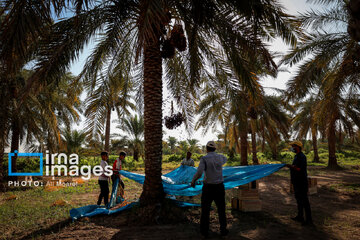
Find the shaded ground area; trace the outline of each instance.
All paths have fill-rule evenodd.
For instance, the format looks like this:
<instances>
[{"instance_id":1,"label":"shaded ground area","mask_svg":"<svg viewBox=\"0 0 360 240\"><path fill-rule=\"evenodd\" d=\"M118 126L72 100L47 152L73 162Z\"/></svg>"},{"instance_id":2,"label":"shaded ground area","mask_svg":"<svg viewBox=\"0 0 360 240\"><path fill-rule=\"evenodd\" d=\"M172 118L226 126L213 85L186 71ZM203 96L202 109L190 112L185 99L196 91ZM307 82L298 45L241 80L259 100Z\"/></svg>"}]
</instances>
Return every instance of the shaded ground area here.
<instances>
[{"instance_id":1,"label":"shaded ground area","mask_svg":"<svg viewBox=\"0 0 360 240\"><path fill-rule=\"evenodd\" d=\"M226 239L360 239L360 175L345 171L341 172L326 171L319 168L311 168L310 173L319 177L318 186L319 184L318 194L310 196L310 201L312 209L315 228L309 227L303 227L289 218L296 214L296 204L293 196L289 191L289 184L288 171L284 169L278 173L262 179L260 183L260 195L263 205L263 211L254 213L245 213L230 209L230 201L231 193L227 190L227 210L228 226L230 233ZM34 232L30 231L20 237L24 239L145 239L197 239L201 238L199 230L200 209L188 209L186 220L176 224L165 224L153 226L136 226L128 220L132 213L131 211L120 213L116 215L104 216L83 219L74 223L66 220ZM216 239L221 238L218 231L218 221L215 207L211 214L211 230L210 239ZM140 194L138 186L130 185L128 192L129 198L136 198ZM189 200L195 202L199 202L199 196Z\"/></svg>"}]
</instances>

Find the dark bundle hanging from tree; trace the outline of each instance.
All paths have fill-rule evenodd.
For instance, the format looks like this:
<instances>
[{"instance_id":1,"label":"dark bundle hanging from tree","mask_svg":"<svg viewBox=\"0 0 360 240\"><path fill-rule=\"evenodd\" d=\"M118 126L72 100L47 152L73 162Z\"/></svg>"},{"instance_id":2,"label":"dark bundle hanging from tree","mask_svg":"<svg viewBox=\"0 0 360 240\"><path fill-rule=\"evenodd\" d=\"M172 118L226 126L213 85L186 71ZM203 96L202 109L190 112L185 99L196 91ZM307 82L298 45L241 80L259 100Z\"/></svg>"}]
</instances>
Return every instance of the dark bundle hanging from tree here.
<instances>
[{"instance_id":1,"label":"dark bundle hanging from tree","mask_svg":"<svg viewBox=\"0 0 360 240\"><path fill-rule=\"evenodd\" d=\"M183 116L181 112L179 112L176 114L174 114L173 102L171 102L171 115L169 116L164 117L165 122L165 126L169 129L174 129L181 125L184 120Z\"/></svg>"},{"instance_id":2,"label":"dark bundle hanging from tree","mask_svg":"<svg viewBox=\"0 0 360 240\"><path fill-rule=\"evenodd\" d=\"M354 62L356 61L360 61L360 45L358 45L354 48L354 52L352 53L352 57Z\"/></svg>"},{"instance_id":3,"label":"dark bundle hanging from tree","mask_svg":"<svg viewBox=\"0 0 360 240\"><path fill-rule=\"evenodd\" d=\"M171 31L171 36L170 40L173 46L179 50L180 51L185 51L187 45L186 42L186 38L184 34L184 29L183 31L182 25L178 24L176 26L175 24L173 28Z\"/></svg>"},{"instance_id":4,"label":"dark bundle hanging from tree","mask_svg":"<svg viewBox=\"0 0 360 240\"><path fill-rule=\"evenodd\" d=\"M248 107L247 111L247 115L253 119L257 119L257 113L254 107L253 106L249 106L251 107Z\"/></svg>"},{"instance_id":5,"label":"dark bundle hanging from tree","mask_svg":"<svg viewBox=\"0 0 360 240\"><path fill-rule=\"evenodd\" d=\"M349 4L348 5L348 9L350 16L349 22L348 25L348 29L347 29L349 34L354 40L359 41L360 41L360 0L350 0Z\"/></svg>"},{"instance_id":6,"label":"dark bundle hanging from tree","mask_svg":"<svg viewBox=\"0 0 360 240\"><path fill-rule=\"evenodd\" d=\"M165 126L169 129L174 129L181 125L184 120L181 112L176 113L178 114L173 114L170 116L165 117Z\"/></svg>"},{"instance_id":7,"label":"dark bundle hanging from tree","mask_svg":"<svg viewBox=\"0 0 360 240\"><path fill-rule=\"evenodd\" d=\"M162 47L161 54L162 58L170 58L174 57L175 53L175 47L179 51L185 51L187 45L186 40L186 38L184 34L184 29L183 31L182 25L178 24L174 25L174 26L171 31L170 38L166 40L164 35L164 37L162 41ZM170 15L167 17L171 17L171 14L169 13ZM166 34L166 30L164 34L165 35ZM167 18L166 21L168 20Z\"/></svg>"},{"instance_id":8,"label":"dark bundle hanging from tree","mask_svg":"<svg viewBox=\"0 0 360 240\"><path fill-rule=\"evenodd\" d=\"M170 40L164 40L163 44L162 45L162 49L161 54L162 58L170 58L174 57L175 53L175 49L173 45L172 45Z\"/></svg>"}]
</instances>

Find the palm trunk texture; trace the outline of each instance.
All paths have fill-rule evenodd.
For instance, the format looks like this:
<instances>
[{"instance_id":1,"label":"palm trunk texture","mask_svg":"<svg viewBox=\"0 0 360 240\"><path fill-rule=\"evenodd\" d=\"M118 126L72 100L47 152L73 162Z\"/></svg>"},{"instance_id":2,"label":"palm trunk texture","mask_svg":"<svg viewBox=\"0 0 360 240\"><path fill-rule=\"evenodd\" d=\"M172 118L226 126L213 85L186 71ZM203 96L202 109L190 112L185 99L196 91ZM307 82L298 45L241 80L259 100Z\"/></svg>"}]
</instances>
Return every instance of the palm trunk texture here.
<instances>
[{"instance_id":1,"label":"palm trunk texture","mask_svg":"<svg viewBox=\"0 0 360 240\"><path fill-rule=\"evenodd\" d=\"M251 135L252 151L252 157L253 165L259 165L259 162L257 156L256 138L256 136L255 125L252 121L251 126Z\"/></svg>"},{"instance_id":2,"label":"palm trunk texture","mask_svg":"<svg viewBox=\"0 0 360 240\"><path fill-rule=\"evenodd\" d=\"M248 165L247 156L247 150L248 146L247 137L247 130L245 129L240 132L240 137L241 153L241 165Z\"/></svg>"},{"instance_id":3,"label":"palm trunk texture","mask_svg":"<svg viewBox=\"0 0 360 240\"><path fill-rule=\"evenodd\" d=\"M136 148L133 152L133 155L134 161L138 161L139 159L139 152Z\"/></svg>"},{"instance_id":4,"label":"palm trunk texture","mask_svg":"<svg viewBox=\"0 0 360 240\"><path fill-rule=\"evenodd\" d=\"M16 117L12 122L12 129L11 146L11 152L13 153L15 150L19 151L20 132L20 128L18 119ZM12 167L11 171L13 172L17 172L17 153L16 155L12 157Z\"/></svg>"},{"instance_id":5,"label":"palm trunk texture","mask_svg":"<svg viewBox=\"0 0 360 240\"><path fill-rule=\"evenodd\" d=\"M312 132L312 139L313 147L314 155L313 162L317 162L318 164L319 160L318 150L317 143L317 138L316 129L313 129Z\"/></svg>"},{"instance_id":6,"label":"palm trunk texture","mask_svg":"<svg viewBox=\"0 0 360 240\"><path fill-rule=\"evenodd\" d=\"M4 158L4 149L5 151L4 145L4 141L5 143L3 136L0 140L0 171L0 192L6 191L5 190L5 186L6 186L4 182L5 176L5 169L3 168Z\"/></svg>"},{"instance_id":7,"label":"palm trunk texture","mask_svg":"<svg viewBox=\"0 0 360 240\"><path fill-rule=\"evenodd\" d=\"M110 132L111 116L111 108L112 107L108 106L106 117L106 121L105 138L105 151L109 152L110 148L109 145L110 147Z\"/></svg>"},{"instance_id":8,"label":"palm trunk texture","mask_svg":"<svg viewBox=\"0 0 360 240\"><path fill-rule=\"evenodd\" d=\"M145 180L143 186L143 191L140 198L140 205L151 205L161 203L165 196L163 188L161 176L162 174L162 60L160 50L160 45L159 41L154 41L156 42L146 44L144 48L144 80L143 84L144 94L144 119L145 159Z\"/></svg>"},{"instance_id":9,"label":"palm trunk texture","mask_svg":"<svg viewBox=\"0 0 360 240\"><path fill-rule=\"evenodd\" d=\"M328 130L328 147L329 155L328 168L331 169L338 169L340 168L338 164L337 165L336 152L336 137L335 124L335 120L332 120L330 123Z\"/></svg>"}]
</instances>

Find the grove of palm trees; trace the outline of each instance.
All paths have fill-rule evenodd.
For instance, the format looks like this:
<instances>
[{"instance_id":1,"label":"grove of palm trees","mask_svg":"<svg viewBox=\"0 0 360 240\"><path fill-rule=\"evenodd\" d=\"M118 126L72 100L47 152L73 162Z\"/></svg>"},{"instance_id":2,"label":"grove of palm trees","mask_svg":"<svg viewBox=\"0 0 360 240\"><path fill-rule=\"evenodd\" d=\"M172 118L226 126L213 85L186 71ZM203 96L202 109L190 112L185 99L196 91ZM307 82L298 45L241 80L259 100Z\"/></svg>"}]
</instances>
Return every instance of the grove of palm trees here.
<instances>
[{"instance_id":1,"label":"grove of palm trees","mask_svg":"<svg viewBox=\"0 0 360 240\"><path fill-rule=\"evenodd\" d=\"M163 175L178 170L190 151L195 164L195 172L210 151L207 142L214 141L217 153L225 156L227 160L223 169L255 169L283 164L280 170L256 178L261 211L240 211L232 205L237 189L225 188L225 207L229 239L360 239L360 18L360 0L354 0L210 0L206 1L194 0L84 0L0 0L0 6L0 217L0 239L202 239L200 227L202 195L169 195L169 178ZM298 196L289 189L297 167L298 152L294 151L293 140L302 144L300 151L306 156L307 176L317 180L316 194L307 193L311 206L313 225L305 227L291 219L297 212ZM109 183L109 201L113 200L114 179L106 175L102 163L111 166L121 159L119 152L126 153L119 170L145 177L141 182L121 176L124 186L120 204L110 208L104 197L104 206L95 205L105 180ZM48 155L58 159L65 156L78 155L77 162L66 162L56 175L49 175L46 167L56 166L56 161L47 162ZM210 215L210 239L220 239L218 209L214 205ZM72 214L85 206L107 210L106 214L85 215L75 219ZM75 165L88 170L70 176L65 170ZM181 189L191 188L190 183L183 180ZM247 184L253 181L250 174L243 177ZM134 208L116 211L135 202ZM41 155L41 167L36 157ZM21 173L40 173L31 176ZM228 175L223 176L225 187ZM81 178L89 173L89 179Z\"/></svg>"}]
</instances>

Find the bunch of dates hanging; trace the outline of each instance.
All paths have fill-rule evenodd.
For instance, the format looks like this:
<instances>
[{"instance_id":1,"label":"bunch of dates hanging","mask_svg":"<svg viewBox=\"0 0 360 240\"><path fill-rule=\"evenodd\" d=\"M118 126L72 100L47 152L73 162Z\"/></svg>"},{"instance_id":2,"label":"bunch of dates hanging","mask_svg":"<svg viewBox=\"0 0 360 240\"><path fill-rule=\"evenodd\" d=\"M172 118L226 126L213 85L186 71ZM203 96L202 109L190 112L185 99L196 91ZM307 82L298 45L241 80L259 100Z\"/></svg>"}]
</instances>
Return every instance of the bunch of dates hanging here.
<instances>
[{"instance_id":1,"label":"bunch of dates hanging","mask_svg":"<svg viewBox=\"0 0 360 240\"><path fill-rule=\"evenodd\" d=\"M162 58L171 58L175 56L175 49L176 49L181 52L186 50L187 44L187 43L183 28L181 24L175 24L172 28L170 32L170 37L166 38L163 39L162 44L161 54Z\"/></svg>"},{"instance_id":2,"label":"bunch of dates hanging","mask_svg":"<svg viewBox=\"0 0 360 240\"><path fill-rule=\"evenodd\" d=\"M174 129L180 126L184 120L183 116L181 112L178 112L178 113L170 115L171 116L167 116L163 119L165 119L165 126L169 129Z\"/></svg>"},{"instance_id":3,"label":"bunch of dates hanging","mask_svg":"<svg viewBox=\"0 0 360 240\"><path fill-rule=\"evenodd\" d=\"M165 122L165 126L169 129L174 129L181 125L184 120L185 120L181 112L174 114L174 111L173 102L171 102L171 115L169 116L164 117Z\"/></svg>"},{"instance_id":4,"label":"bunch of dates hanging","mask_svg":"<svg viewBox=\"0 0 360 240\"><path fill-rule=\"evenodd\" d=\"M349 34L355 41L359 42L360 40L360 0L351 0L347 3L347 7L349 15L348 28L347 30Z\"/></svg>"}]
</instances>

